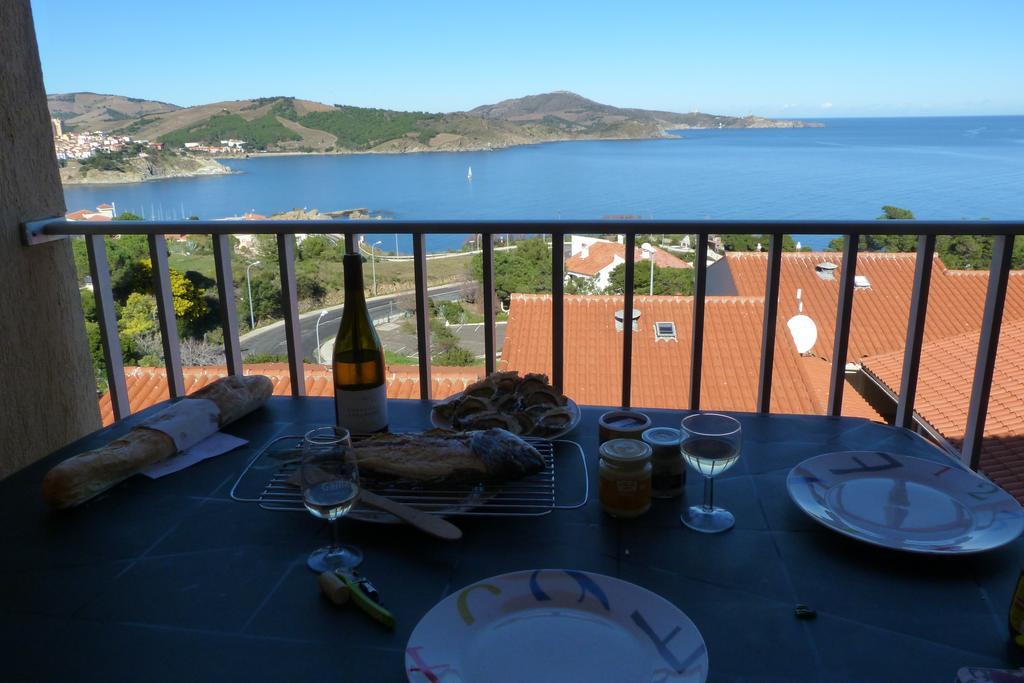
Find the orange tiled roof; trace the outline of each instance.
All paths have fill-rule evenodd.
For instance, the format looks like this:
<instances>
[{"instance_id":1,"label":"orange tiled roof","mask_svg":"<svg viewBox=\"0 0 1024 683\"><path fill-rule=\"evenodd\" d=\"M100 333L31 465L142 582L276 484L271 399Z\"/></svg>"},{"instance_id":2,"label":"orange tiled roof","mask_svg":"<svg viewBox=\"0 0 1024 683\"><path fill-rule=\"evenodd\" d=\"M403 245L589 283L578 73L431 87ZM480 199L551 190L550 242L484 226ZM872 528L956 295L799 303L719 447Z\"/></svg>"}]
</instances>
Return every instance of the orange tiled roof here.
<instances>
[{"instance_id":1,"label":"orange tiled roof","mask_svg":"<svg viewBox=\"0 0 1024 683\"><path fill-rule=\"evenodd\" d=\"M632 377L632 404L638 407L680 409L689 406L690 334L692 323L692 297L666 296L635 296L634 305L641 312L633 338ZM701 405L713 409L747 411L756 410L763 301L748 297L712 297L707 299ZM621 398L622 333L616 330L614 314L623 307L621 296L566 296L564 311L565 347L565 392L580 404L619 405ZM502 358L503 368L551 373L551 295L513 294ZM774 412L811 414L824 412L824 395L815 382L828 375L829 364L821 359L800 357L786 332L780 325L776 335L775 368L771 407ZM844 393L844 414L881 419L851 386ZM655 340L654 329L654 322L674 322L678 341Z\"/></svg>"},{"instance_id":2,"label":"orange tiled roof","mask_svg":"<svg viewBox=\"0 0 1024 683\"><path fill-rule=\"evenodd\" d=\"M1019 498L1024 498L1024 401L1024 320L1005 321L1002 329L990 396L981 460L981 470ZM966 423L980 334L976 331L923 344L915 406L917 414L959 449L962 444L966 429ZM903 351L866 358L864 362L866 369L894 393L898 394L902 373Z\"/></svg>"},{"instance_id":3,"label":"orange tiled roof","mask_svg":"<svg viewBox=\"0 0 1024 683\"><path fill-rule=\"evenodd\" d=\"M576 253L566 260L565 267L566 272L592 277L613 263L616 257L625 261L625 245L620 243L600 240L592 243L584 250ZM693 268L691 264L661 249L656 247L653 256L655 265L659 267L678 268ZM634 255L636 261L642 260L645 256L640 248L635 248Z\"/></svg>"},{"instance_id":4,"label":"orange tiled roof","mask_svg":"<svg viewBox=\"0 0 1024 683\"><path fill-rule=\"evenodd\" d=\"M125 367L130 410L134 413L167 399L169 395L165 369L161 367ZM484 375L483 367L432 367L433 398L440 399L464 390L466 386ZM389 398L419 399L419 384L418 365L392 365L387 368L387 393ZM245 375L260 374L268 376L274 384L274 395L290 395L291 385L288 367L284 362L244 365ZM307 396L334 396L332 370L327 366L307 364L304 369ZM228 374L225 366L204 366L183 368L185 391L189 394ZM102 421L105 426L115 422L109 394L104 394L99 402Z\"/></svg>"},{"instance_id":5,"label":"orange tiled roof","mask_svg":"<svg viewBox=\"0 0 1024 683\"><path fill-rule=\"evenodd\" d=\"M849 362L857 362L866 357L904 349L916 255L911 253L860 253L857 258L856 274L868 277L871 287L855 291L849 346ZM840 274L838 266L832 281L822 280L815 271L815 266L823 261L841 266L841 253L783 253L780 281L779 318L787 319L797 314L796 289L802 289L804 311L818 326L818 340L812 351L819 356L831 359ZM988 280L988 271L960 271L948 269L936 256L931 282L925 337L926 342L973 331L980 328ZM768 254L748 252L728 252L723 262L712 267L728 266L739 296L763 297ZM1004 316L1008 320L1024 319L1024 271L1014 271L1011 275Z\"/></svg>"}]
</instances>

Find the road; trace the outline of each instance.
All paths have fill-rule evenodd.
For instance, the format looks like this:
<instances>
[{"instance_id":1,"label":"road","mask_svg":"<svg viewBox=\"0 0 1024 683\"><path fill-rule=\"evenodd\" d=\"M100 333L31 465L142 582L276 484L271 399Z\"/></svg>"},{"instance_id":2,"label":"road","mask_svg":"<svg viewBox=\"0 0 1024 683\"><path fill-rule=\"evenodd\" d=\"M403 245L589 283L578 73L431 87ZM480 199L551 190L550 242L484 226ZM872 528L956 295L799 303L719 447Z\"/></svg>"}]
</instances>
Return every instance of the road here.
<instances>
[{"instance_id":1,"label":"road","mask_svg":"<svg viewBox=\"0 0 1024 683\"><path fill-rule=\"evenodd\" d=\"M404 316L396 302L402 294L392 294L367 299L367 306L386 348L394 352L416 356L416 336L403 332L400 323ZM317 361L317 342L323 345L336 336L340 322L342 305L324 309L328 313L321 318L319 311L306 313L300 316L301 350L303 357L310 361ZM244 335L240 339L243 356L251 353L286 356L288 352L283 322L277 322ZM476 355L482 355L484 347L482 325L467 325L451 328L460 338L464 346ZM473 287L474 283L467 282L433 287L428 290L428 296L433 300L459 300L463 295L463 291ZM496 344L499 349L503 341L505 324L498 324L496 332ZM319 318L319 338L317 327Z\"/></svg>"}]
</instances>

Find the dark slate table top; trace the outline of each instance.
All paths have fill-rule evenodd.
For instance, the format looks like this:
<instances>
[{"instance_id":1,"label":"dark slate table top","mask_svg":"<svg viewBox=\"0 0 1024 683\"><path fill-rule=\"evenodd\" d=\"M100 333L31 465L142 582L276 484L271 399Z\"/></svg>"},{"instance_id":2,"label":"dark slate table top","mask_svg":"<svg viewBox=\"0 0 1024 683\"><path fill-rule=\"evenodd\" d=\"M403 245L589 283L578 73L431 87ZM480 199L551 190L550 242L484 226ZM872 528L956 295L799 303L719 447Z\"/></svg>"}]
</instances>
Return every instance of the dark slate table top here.
<instances>
[{"instance_id":1,"label":"dark slate table top","mask_svg":"<svg viewBox=\"0 0 1024 683\"><path fill-rule=\"evenodd\" d=\"M251 445L156 481L135 477L70 513L49 513L38 496L45 469L66 456L103 444L138 421L138 416L88 437L0 482L0 646L5 680L291 680L404 681L403 649L415 623L440 599L463 586L500 573L531 568L575 568L621 577L666 597L694 619L709 647L711 681L952 681L959 666L1011 667L1017 656L1007 638L1006 612L1024 554L1024 540L978 557L935 558L902 554L858 543L817 526L791 503L785 490L785 474L800 460L827 451L880 449L940 459L946 456L910 432L851 418L738 415L744 427L744 458L716 482L716 500L736 513L736 529L707 537L680 526L679 507L700 499L700 482L691 472L684 500L656 501L650 514L630 522L606 517L594 496L584 508L518 519L454 518L466 535L457 543L438 542L411 529L342 520L341 537L364 548L363 571L376 583L399 624L389 634L356 610L339 610L322 598L305 561L308 552L330 538L326 525L302 513L269 511L230 499L230 488L254 452L275 435L302 433L304 427L333 421L331 400L274 398L267 406L225 430L248 439ZM582 424L568 437L581 443L589 459L591 483L596 484L596 420L602 409L585 408ZM428 403L392 401L392 429L428 428ZM679 412L650 411L656 425L678 426ZM793 612L799 602L818 610L816 620L798 620Z\"/></svg>"}]
</instances>

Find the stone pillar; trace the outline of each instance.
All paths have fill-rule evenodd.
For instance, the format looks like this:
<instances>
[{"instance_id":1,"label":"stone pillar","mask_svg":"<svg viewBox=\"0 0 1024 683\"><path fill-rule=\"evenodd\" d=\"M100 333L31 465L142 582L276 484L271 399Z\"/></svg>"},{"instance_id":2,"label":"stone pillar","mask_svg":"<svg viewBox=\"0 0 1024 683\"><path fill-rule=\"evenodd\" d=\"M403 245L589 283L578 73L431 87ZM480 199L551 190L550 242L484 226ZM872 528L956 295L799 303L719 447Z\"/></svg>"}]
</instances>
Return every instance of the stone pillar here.
<instances>
[{"instance_id":1,"label":"stone pillar","mask_svg":"<svg viewBox=\"0 0 1024 683\"><path fill-rule=\"evenodd\" d=\"M62 215L65 209L29 0L3 0L0 4L0 21L4 34L0 42L0 384L0 479L100 426L95 383L86 337L70 244L67 239L30 247L21 242L20 224L27 220Z\"/></svg>"}]
</instances>

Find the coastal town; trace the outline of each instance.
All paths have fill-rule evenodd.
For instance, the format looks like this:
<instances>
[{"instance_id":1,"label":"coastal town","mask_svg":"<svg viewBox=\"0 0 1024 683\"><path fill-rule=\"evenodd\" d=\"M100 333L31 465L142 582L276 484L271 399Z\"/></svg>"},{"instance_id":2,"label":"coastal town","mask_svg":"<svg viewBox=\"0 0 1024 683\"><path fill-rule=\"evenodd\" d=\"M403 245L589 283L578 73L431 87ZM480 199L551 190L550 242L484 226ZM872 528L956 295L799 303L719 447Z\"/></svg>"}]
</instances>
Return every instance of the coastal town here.
<instances>
[{"instance_id":1,"label":"coastal town","mask_svg":"<svg viewBox=\"0 0 1024 683\"><path fill-rule=\"evenodd\" d=\"M136 143L155 150L163 150L163 143L146 140L134 140L128 135L109 134L103 131L79 132L65 131L62 120L55 118L51 118L51 123L57 159L61 161L89 159L99 153L118 153L124 151L127 146Z\"/></svg>"},{"instance_id":2,"label":"coastal town","mask_svg":"<svg viewBox=\"0 0 1024 683\"><path fill-rule=\"evenodd\" d=\"M91 158L99 153L107 153L111 154L124 152L132 145L140 145L148 150L162 151L166 145L162 142L145 139L134 139L129 135L122 135L100 131L65 131L63 121L58 118L51 118L51 125L57 159L61 161L75 160L80 161ZM219 141L219 145L200 142L185 142L181 148L184 152L217 155L231 155L244 153L246 144L244 140L231 138ZM138 156L145 159L148 155L147 151L140 151Z\"/></svg>"}]
</instances>

